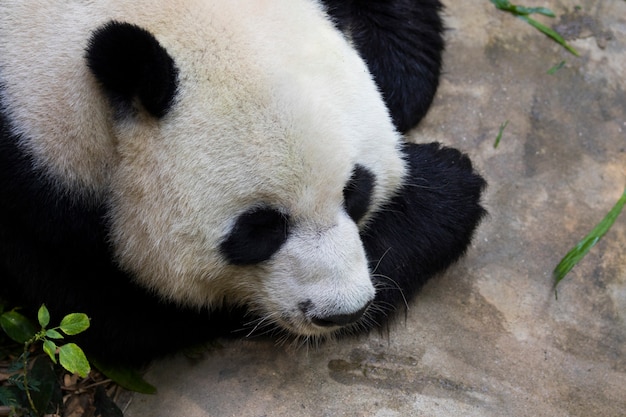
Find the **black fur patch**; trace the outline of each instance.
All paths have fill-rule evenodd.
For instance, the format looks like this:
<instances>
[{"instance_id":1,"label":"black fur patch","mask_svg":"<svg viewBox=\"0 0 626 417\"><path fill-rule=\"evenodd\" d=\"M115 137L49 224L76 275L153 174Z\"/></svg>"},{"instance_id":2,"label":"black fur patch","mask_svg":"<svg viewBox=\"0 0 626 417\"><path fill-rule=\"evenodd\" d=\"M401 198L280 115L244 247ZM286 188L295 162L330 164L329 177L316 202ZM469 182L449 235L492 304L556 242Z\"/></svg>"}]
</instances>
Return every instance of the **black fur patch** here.
<instances>
[{"instance_id":1,"label":"black fur patch","mask_svg":"<svg viewBox=\"0 0 626 417\"><path fill-rule=\"evenodd\" d=\"M400 132L405 132L414 127L425 115L437 90L442 61L443 41L443 24L439 13L442 8L440 0L322 0L329 14L335 21L338 28L347 35L367 64L381 92L396 126Z\"/></svg>"},{"instance_id":2,"label":"black fur patch","mask_svg":"<svg viewBox=\"0 0 626 417\"><path fill-rule=\"evenodd\" d=\"M88 44L86 56L88 66L104 88L119 112L127 112L133 110L133 100L138 98L142 105L149 113L158 118L163 117L171 107L176 93L178 71L172 58L151 33L140 27L128 23L110 22L94 32Z\"/></svg>"},{"instance_id":3,"label":"black fur patch","mask_svg":"<svg viewBox=\"0 0 626 417\"><path fill-rule=\"evenodd\" d=\"M354 222L358 222L367 212L371 203L371 198L375 183L375 177L373 173L366 168L357 164L349 181L346 185L343 191L344 199L344 205L347 213L352 218Z\"/></svg>"},{"instance_id":4,"label":"black fur patch","mask_svg":"<svg viewBox=\"0 0 626 417\"><path fill-rule=\"evenodd\" d=\"M287 239L289 227L289 220L286 215L275 209L267 207L253 209L239 216L232 231L222 243L220 247L222 253L232 265L250 265L259 263L269 259L277 251Z\"/></svg>"},{"instance_id":5,"label":"black fur patch","mask_svg":"<svg viewBox=\"0 0 626 417\"><path fill-rule=\"evenodd\" d=\"M366 314L377 323L384 323L388 314L395 309L404 305L430 277L442 271L456 261L464 254L479 223L486 213L480 203L481 195L486 183L473 169L470 159L466 155L455 149L443 147L436 143L426 144L406 144L404 150L408 164L409 173L400 192L378 211L361 235L377 289L376 297L373 304L377 306Z\"/></svg>"}]
</instances>

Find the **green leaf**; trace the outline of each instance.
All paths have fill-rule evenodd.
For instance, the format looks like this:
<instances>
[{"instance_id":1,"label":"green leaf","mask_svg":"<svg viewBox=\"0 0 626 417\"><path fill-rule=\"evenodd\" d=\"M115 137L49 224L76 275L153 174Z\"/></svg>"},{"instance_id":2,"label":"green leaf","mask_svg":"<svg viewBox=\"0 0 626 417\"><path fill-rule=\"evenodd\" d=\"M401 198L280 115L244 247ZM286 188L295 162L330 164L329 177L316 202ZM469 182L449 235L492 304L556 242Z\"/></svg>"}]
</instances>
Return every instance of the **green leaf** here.
<instances>
[{"instance_id":1,"label":"green leaf","mask_svg":"<svg viewBox=\"0 0 626 417\"><path fill-rule=\"evenodd\" d=\"M0 386L0 405L6 405L4 406L14 407L18 406L18 399L13 387L8 387Z\"/></svg>"},{"instance_id":2,"label":"green leaf","mask_svg":"<svg viewBox=\"0 0 626 417\"><path fill-rule=\"evenodd\" d=\"M43 305L39 308L38 315L38 321L40 325L42 328L46 328L48 325L50 321L50 315L48 310L45 305Z\"/></svg>"},{"instance_id":3,"label":"green leaf","mask_svg":"<svg viewBox=\"0 0 626 417\"><path fill-rule=\"evenodd\" d=\"M550 17L555 17L555 14L550 9L543 7L527 7L509 4L511 3L507 0L490 0L497 8L501 10L506 11L515 15L522 15L539 14Z\"/></svg>"},{"instance_id":4,"label":"green leaf","mask_svg":"<svg viewBox=\"0 0 626 417\"><path fill-rule=\"evenodd\" d=\"M7 373L12 374L20 372L22 372L24 368L24 364L29 362L30 354L28 351L24 351L17 359L9 363L9 365L7 369Z\"/></svg>"},{"instance_id":5,"label":"green leaf","mask_svg":"<svg viewBox=\"0 0 626 417\"><path fill-rule=\"evenodd\" d=\"M29 374L29 381L37 381L38 385L38 389L30 394L36 409L45 414L56 411L57 407L52 401L55 391L60 389L59 388L57 380L57 376L52 366L49 361L38 358L34 362ZM59 403L63 399L59 398Z\"/></svg>"},{"instance_id":6,"label":"green leaf","mask_svg":"<svg viewBox=\"0 0 626 417\"><path fill-rule=\"evenodd\" d=\"M552 29L527 16L519 16L519 18L525 21L540 31L554 40L566 49L575 56L579 56L578 52L566 42L562 36Z\"/></svg>"},{"instance_id":7,"label":"green leaf","mask_svg":"<svg viewBox=\"0 0 626 417\"><path fill-rule=\"evenodd\" d=\"M110 379L123 388L132 391L144 394L155 394L157 390L154 386L145 381L140 374L133 369L113 366L109 364L98 361L97 359L91 358L91 361L97 369Z\"/></svg>"},{"instance_id":8,"label":"green leaf","mask_svg":"<svg viewBox=\"0 0 626 417\"><path fill-rule=\"evenodd\" d=\"M543 7L528 7L513 5L507 0L490 0L498 9L511 13L530 24L534 27L553 39L575 56L579 56L579 53L564 40L557 32L533 19L528 16L532 14L540 14L552 18L556 17L555 16L554 12L547 8Z\"/></svg>"},{"instance_id":9,"label":"green leaf","mask_svg":"<svg viewBox=\"0 0 626 417\"><path fill-rule=\"evenodd\" d=\"M0 326L10 338L19 343L25 343L31 340L36 334L36 329L32 323L25 316L13 310L3 313L0 317Z\"/></svg>"},{"instance_id":10,"label":"green leaf","mask_svg":"<svg viewBox=\"0 0 626 417\"><path fill-rule=\"evenodd\" d=\"M491 0L491 1L498 9L503 10L509 11L509 9L511 6L510 2L507 0Z\"/></svg>"},{"instance_id":11,"label":"green leaf","mask_svg":"<svg viewBox=\"0 0 626 417\"><path fill-rule=\"evenodd\" d=\"M54 339L63 339L64 337L63 335L54 329L48 329L47 331L46 329L45 335L47 338Z\"/></svg>"},{"instance_id":12,"label":"green leaf","mask_svg":"<svg viewBox=\"0 0 626 417\"><path fill-rule=\"evenodd\" d=\"M556 287L559 283L571 270L589 251L610 229L620 214L626 202L626 187L624 192L618 201L601 222L596 225L593 230L578 243L575 247L571 249L555 268L553 272L553 276L555 280L555 296L557 296Z\"/></svg>"},{"instance_id":13,"label":"green leaf","mask_svg":"<svg viewBox=\"0 0 626 417\"><path fill-rule=\"evenodd\" d=\"M90 373L90 365L82 349L72 342L59 347L59 359L61 366L71 373L76 374L84 378Z\"/></svg>"},{"instance_id":14,"label":"green leaf","mask_svg":"<svg viewBox=\"0 0 626 417\"><path fill-rule=\"evenodd\" d=\"M507 121L500 125L499 132L496 138L494 145L494 149L498 147L502 137L504 130L507 126L509 122L508 119Z\"/></svg>"},{"instance_id":15,"label":"green leaf","mask_svg":"<svg viewBox=\"0 0 626 417\"><path fill-rule=\"evenodd\" d=\"M7 382L14 385L20 389L21 391L25 391L26 389L24 374L15 374L7 378ZM28 379L28 389L35 392L39 391L40 387L40 381L36 379Z\"/></svg>"},{"instance_id":16,"label":"green leaf","mask_svg":"<svg viewBox=\"0 0 626 417\"><path fill-rule=\"evenodd\" d=\"M80 313L72 313L65 316L61 322L60 327L61 330L68 335L75 335L84 331L90 326L89 319L86 314Z\"/></svg>"},{"instance_id":17,"label":"green leaf","mask_svg":"<svg viewBox=\"0 0 626 417\"><path fill-rule=\"evenodd\" d=\"M547 74L552 75L556 73L558 71L563 68L566 62L564 61L562 61L552 67L547 71Z\"/></svg>"},{"instance_id":18,"label":"green leaf","mask_svg":"<svg viewBox=\"0 0 626 417\"><path fill-rule=\"evenodd\" d=\"M52 341L48 340L44 340L43 345L43 349L45 353L49 356L53 363L57 364L56 356L56 352L57 348L56 344Z\"/></svg>"}]
</instances>

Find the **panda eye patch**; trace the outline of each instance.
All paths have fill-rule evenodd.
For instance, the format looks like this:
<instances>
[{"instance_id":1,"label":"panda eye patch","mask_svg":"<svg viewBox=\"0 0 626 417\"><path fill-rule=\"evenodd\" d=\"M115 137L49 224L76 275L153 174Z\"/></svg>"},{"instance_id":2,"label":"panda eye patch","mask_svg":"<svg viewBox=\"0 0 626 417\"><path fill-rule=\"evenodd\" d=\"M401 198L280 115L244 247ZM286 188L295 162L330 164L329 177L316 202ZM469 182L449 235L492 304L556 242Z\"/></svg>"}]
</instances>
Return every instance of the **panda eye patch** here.
<instances>
[{"instance_id":1,"label":"panda eye patch","mask_svg":"<svg viewBox=\"0 0 626 417\"><path fill-rule=\"evenodd\" d=\"M267 207L253 208L239 216L232 230L220 246L221 252L232 265L252 265L268 260L274 253L278 251L287 238L289 229L289 219L285 214L275 209Z\"/></svg>"},{"instance_id":2,"label":"panda eye patch","mask_svg":"<svg viewBox=\"0 0 626 417\"><path fill-rule=\"evenodd\" d=\"M344 188L343 192L344 200L344 206L349 216L356 222L357 222L368 212L375 183L375 177L373 173L366 168L360 165L356 165L352 175L350 179Z\"/></svg>"}]
</instances>

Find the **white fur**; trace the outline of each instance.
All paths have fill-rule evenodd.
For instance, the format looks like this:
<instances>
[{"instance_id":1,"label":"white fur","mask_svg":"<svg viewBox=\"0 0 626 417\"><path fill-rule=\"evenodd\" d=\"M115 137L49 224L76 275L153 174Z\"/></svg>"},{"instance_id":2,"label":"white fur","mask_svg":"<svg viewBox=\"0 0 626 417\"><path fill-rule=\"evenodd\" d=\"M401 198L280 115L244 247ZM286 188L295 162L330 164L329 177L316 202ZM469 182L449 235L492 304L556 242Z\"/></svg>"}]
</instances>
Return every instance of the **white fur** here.
<instances>
[{"instance_id":1,"label":"white fur","mask_svg":"<svg viewBox=\"0 0 626 417\"><path fill-rule=\"evenodd\" d=\"M305 335L323 331L307 323L297 303L311 299L316 306L313 314L345 314L359 310L375 295L357 229L342 210L342 190L357 162L376 174L374 208L389 198L401 182L405 168L399 150L400 141L365 64L325 16L317 2L309 0L147 1L1 0L0 9L0 102L23 146L57 183L80 197L89 194L108 202L113 233L111 237L120 266L132 272L143 285L182 303L198 306L250 302L264 314L280 314L289 319L280 324ZM111 19L136 24L152 32L172 57L179 71L179 93L170 112L160 121L146 114L116 122L111 109L85 64L84 51L92 31ZM251 267L230 267L217 252L220 240L229 232L237 215L261 203L283 208L293 219L292 236L269 262Z\"/></svg>"}]
</instances>

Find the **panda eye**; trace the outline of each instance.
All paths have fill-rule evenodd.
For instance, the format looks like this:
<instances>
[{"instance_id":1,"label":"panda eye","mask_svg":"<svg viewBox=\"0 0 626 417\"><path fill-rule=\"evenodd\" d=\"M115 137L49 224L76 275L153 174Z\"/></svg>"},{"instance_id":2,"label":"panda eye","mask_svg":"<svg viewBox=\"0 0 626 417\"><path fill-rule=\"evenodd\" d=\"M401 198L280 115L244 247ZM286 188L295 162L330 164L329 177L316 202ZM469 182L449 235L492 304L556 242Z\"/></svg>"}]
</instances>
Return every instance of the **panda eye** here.
<instances>
[{"instance_id":1,"label":"panda eye","mask_svg":"<svg viewBox=\"0 0 626 417\"><path fill-rule=\"evenodd\" d=\"M253 208L239 216L232 230L220 246L221 252L232 265L251 265L268 260L274 253L278 251L287 238L289 226L289 220L286 215L275 209L267 207Z\"/></svg>"},{"instance_id":2,"label":"panda eye","mask_svg":"<svg viewBox=\"0 0 626 417\"><path fill-rule=\"evenodd\" d=\"M366 168L360 165L356 165L352 175L350 179L344 188L343 193L345 210L355 223L357 222L368 212L375 183L375 177L373 173Z\"/></svg>"}]
</instances>

